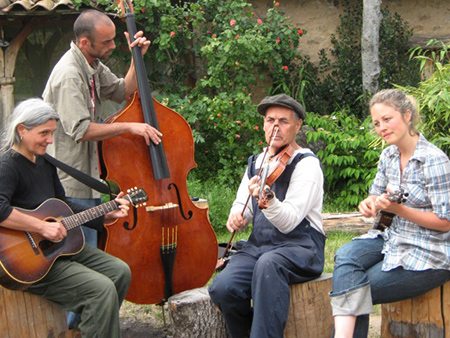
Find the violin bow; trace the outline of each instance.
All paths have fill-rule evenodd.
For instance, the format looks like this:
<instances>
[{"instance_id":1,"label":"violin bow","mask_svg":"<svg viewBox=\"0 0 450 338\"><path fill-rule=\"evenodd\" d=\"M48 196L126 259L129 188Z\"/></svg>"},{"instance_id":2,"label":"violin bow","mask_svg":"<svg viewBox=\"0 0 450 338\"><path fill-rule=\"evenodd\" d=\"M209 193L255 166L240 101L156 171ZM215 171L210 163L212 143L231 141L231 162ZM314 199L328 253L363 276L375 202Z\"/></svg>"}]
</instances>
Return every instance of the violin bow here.
<instances>
[{"instance_id":1,"label":"violin bow","mask_svg":"<svg viewBox=\"0 0 450 338\"><path fill-rule=\"evenodd\" d=\"M261 166L258 171L258 176L262 176L261 175L263 168L268 168L267 161L267 154L269 149L272 146L276 136L279 130L279 126L275 126L272 131L272 133L269 144L264 153L262 159ZM226 258L227 255L229 251L232 247L232 242L234 238L236 231L233 231L221 258L222 259ZM243 217L249 202L252 195L250 194L249 194L242 210L241 215ZM264 182L265 184L265 180L267 177L267 172L265 176Z\"/></svg>"}]
</instances>

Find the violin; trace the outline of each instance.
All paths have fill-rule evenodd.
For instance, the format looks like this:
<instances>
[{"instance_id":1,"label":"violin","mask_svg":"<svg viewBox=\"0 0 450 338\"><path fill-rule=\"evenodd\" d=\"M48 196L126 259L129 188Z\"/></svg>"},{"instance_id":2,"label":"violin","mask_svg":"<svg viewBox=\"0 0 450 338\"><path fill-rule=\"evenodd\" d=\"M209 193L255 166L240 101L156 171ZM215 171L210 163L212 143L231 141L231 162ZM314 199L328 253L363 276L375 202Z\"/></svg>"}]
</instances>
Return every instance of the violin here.
<instances>
[{"instance_id":1,"label":"violin","mask_svg":"<svg viewBox=\"0 0 450 338\"><path fill-rule=\"evenodd\" d=\"M260 209L264 209L268 207L268 203L274 197L274 193L270 190L270 186L279 178L284 171L288 162L289 162L295 152L294 148L290 145L286 145L276 154L269 159L269 163L266 163L261 179L260 190L258 196L258 206Z\"/></svg>"},{"instance_id":2,"label":"violin","mask_svg":"<svg viewBox=\"0 0 450 338\"><path fill-rule=\"evenodd\" d=\"M272 131L271 140L263 155L262 164L257 174L261 179L260 190L257 198L258 202L258 206L261 210L267 208L270 201L275 196L270 187L281 175L284 171L287 164L294 154L295 150L291 145L287 145L282 148L275 154L267 158L268 151L271 147L279 130L279 129L276 125ZM233 247L232 241L236 232L233 232L222 255L218 260L216 266L216 271L221 271L226 265L229 259L230 251ZM241 214L243 216L252 195L249 193Z\"/></svg>"}]
</instances>

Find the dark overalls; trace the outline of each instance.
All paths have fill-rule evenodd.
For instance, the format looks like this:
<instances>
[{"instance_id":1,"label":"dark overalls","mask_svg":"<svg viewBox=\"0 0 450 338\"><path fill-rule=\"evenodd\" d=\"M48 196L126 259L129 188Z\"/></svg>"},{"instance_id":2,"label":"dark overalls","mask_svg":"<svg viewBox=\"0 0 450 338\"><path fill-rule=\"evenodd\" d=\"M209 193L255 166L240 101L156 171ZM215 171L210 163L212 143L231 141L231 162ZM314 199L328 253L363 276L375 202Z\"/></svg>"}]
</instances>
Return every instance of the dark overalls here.
<instances>
[{"instance_id":1,"label":"dark overalls","mask_svg":"<svg viewBox=\"0 0 450 338\"><path fill-rule=\"evenodd\" d=\"M231 257L230 261L225 269L219 273L209 288L210 295L213 302L219 306L224 316L229 334L234 338L242 338L246 337L261 338L267 337L282 338L288 314L290 297L289 284L304 282L318 277L323 272L325 236L310 226L309 222L306 218L293 230L287 234L282 233L268 221L257 205L256 199L252 198L252 204L254 213L252 233L244 247ZM288 165L272 187L280 201L284 201L292 173L297 163L304 157L314 155L304 154L297 154L293 161ZM249 177L253 177L255 173L255 155L249 158Z\"/></svg>"}]
</instances>

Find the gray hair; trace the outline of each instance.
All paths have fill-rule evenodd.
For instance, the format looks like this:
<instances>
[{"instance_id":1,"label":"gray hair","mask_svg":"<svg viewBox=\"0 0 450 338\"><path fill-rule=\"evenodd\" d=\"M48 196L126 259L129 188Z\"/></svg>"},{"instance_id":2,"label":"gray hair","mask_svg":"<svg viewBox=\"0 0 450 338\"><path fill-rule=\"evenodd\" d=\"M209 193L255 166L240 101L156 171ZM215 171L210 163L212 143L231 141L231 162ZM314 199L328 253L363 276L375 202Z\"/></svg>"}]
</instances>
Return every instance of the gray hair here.
<instances>
[{"instance_id":1,"label":"gray hair","mask_svg":"<svg viewBox=\"0 0 450 338\"><path fill-rule=\"evenodd\" d=\"M402 91L398 89L385 89L376 93L372 98L369 103L369 108L372 108L376 103L384 104L393 108L397 111L403 116L409 111L411 114L411 120L409 126L409 133L412 135L418 135L419 133L417 129L417 126L420 121L420 118L415 98L411 96L406 94Z\"/></svg>"},{"instance_id":2,"label":"gray hair","mask_svg":"<svg viewBox=\"0 0 450 338\"><path fill-rule=\"evenodd\" d=\"M20 143L21 141L17 128L20 124L29 130L35 127L43 124L50 120L60 120L58 115L51 105L38 98L32 98L21 102L15 107L3 132L0 150L2 153L12 148L12 146Z\"/></svg>"}]
</instances>

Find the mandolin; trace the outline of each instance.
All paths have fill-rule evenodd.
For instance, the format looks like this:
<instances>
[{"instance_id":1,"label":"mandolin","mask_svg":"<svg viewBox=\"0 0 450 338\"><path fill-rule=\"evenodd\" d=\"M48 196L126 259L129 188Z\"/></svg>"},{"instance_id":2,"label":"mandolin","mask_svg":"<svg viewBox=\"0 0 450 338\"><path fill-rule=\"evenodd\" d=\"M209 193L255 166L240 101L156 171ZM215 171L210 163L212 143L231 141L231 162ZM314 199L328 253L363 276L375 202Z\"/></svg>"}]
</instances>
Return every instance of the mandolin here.
<instances>
[{"instance_id":1,"label":"mandolin","mask_svg":"<svg viewBox=\"0 0 450 338\"><path fill-rule=\"evenodd\" d=\"M29 232L0 227L0 284L11 289L25 289L30 285L44 278L58 257L74 255L80 252L84 246L84 236L80 226L90 221L117 209L119 204L114 200L75 214L65 202L55 198L49 198L34 210L15 208L24 213L46 221L53 221L62 223L67 231L67 237L59 242L53 242L36 233ZM121 197L128 200L135 207L141 206L148 198L143 189L134 188L129 190L127 195Z\"/></svg>"},{"instance_id":2,"label":"mandolin","mask_svg":"<svg viewBox=\"0 0 450 338\"><path fill-rule=\"evenodd\" d=\"M377 215L373 224L372 229L374 229L379 230L383 232L384 231L389 227L391 226L393 219L396 215L393 213L388 212L383 210L380 210ZM388 193L388 194L387 198L392 202L400 203L404 203L405 202L408 195L409 194L405 193L401 190L400 190L393 193Z\"/></svg>"}]
</instances>

